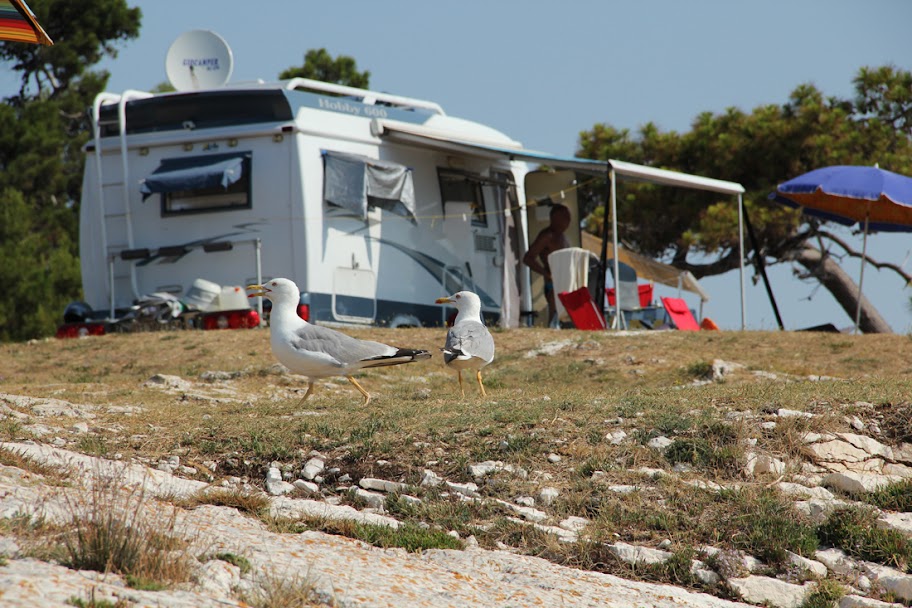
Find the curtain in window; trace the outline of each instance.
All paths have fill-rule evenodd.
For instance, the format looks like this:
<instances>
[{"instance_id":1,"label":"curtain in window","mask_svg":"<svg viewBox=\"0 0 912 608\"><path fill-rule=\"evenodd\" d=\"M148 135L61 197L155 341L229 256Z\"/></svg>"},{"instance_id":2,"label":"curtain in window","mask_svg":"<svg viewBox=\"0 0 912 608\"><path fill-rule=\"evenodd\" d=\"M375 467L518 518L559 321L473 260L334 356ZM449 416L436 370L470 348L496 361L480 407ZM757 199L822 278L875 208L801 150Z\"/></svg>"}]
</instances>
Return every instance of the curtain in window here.
<instances>
[{"instance_id":1,"label":"curtain in window","mask_svg":"<svg viewBox=\"0 0 912 608\"><path fill-rule=\"evenodd\" d=\"M359 217L366 220L369 207L378 207L417 223L415 215L415 199L412 172L409 168L392 162L379 160L359 155L338 152L324 151L324 198L327 203L349 210Z\"/></svg>"}]
</instances>

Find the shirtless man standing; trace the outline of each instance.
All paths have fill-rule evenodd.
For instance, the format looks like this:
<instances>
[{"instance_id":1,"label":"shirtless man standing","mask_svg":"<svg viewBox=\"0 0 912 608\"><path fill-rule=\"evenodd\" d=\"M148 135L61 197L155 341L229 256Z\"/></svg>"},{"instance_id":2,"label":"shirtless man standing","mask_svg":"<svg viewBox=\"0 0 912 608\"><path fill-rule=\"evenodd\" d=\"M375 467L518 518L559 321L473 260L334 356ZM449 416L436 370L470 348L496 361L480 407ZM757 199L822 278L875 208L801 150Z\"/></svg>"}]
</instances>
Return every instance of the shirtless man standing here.
<instances>
[{"instance_id":1,"label":"shirtless man standing","mask_svg":"<svg viewBox=\"0 0 912 608\"><path fill-rule=\"evenodd\" d=\"M524 256L523 261L530 269L542 275L545 280L545 295L548 305L548 323L551 327L555 322L556 309L555 296L552 278L547 256L554 251L571 247L565 233L571 222L571 214L569 208L561 204L553 204L550 213L550 225L539 233Z\"/></svg>"}]
</instances>

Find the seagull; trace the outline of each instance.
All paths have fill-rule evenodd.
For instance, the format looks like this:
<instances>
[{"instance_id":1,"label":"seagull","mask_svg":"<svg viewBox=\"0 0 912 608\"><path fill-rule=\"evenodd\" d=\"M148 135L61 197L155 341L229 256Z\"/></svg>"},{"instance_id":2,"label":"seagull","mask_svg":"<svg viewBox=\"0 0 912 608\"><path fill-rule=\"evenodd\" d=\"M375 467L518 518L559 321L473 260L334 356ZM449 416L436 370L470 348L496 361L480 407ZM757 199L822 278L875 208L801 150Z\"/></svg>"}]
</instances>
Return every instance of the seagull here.
<instances>
[{"instance_id":1,"label":"seagull","mask_svg":"<svg viewBox=\"0 0 912 608\"><path fill-rule=\"evenodd\" d=\"M279 361L292 371L308 378L308 388L300 404L304 403L313 393L315 379L333 376L345 376L364 397L362 405L366 406L372 398L351 374L361 369L397 365L429 358L431 354L427 350L403 349L377 342L357 339L326 327L314 325L299 317L296 310L300 299L300 291L293 281L283 278L276 278L261 284L248 285L249 297L261 296L270 299L273 304L270 317L270 340L272 352Z\"/></svg>"},{"instance_id":2,"label":"seagull","mask_svg":"<svg viewBox=\"0 0 912 608\"><path fill-rule=\"evenodd\" d=\"M493 337L482 322L480 298L475 293L468 291L461 291L453 295L437 299L436 304L454 304L458 312L453 325L448 331L444 348L440 350L444 353L444 362L448 367L457 371L462 396L465 397L462 376L462 369L476 369L476 377L482 397L487 397L482 381L481 368L493 362L495 349Z\"/></svg>"}]
</instances>

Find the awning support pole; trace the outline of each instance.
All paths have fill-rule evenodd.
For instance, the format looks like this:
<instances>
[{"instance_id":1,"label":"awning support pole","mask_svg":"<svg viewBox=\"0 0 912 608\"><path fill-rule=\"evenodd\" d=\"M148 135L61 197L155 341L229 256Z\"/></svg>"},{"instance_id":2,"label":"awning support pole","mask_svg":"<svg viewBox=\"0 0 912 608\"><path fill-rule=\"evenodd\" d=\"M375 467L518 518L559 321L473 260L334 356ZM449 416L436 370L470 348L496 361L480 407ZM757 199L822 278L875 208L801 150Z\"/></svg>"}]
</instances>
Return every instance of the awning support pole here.
<instances>
[{"instance_id":1,"label":"awning support pole","mask_svg":"<svg viewBox=\"0 0 912 608\"><path fill-rule=\"evenodd\" d=\"M257 285L262 285L261 258L261 239L259 238L254 239L254 243L256 266L256 279ZM257 310L260 320L260 325L261 327L265 326L265 321L263 318L263 298L259 297L257 300Z\"/></svg>"},{"instance_id":2,"label":"awning support pole","mask_svg":"<svg viewBox=\"0 0 912 608\"><path fill-rule=\"evenodd\" d=\"M740 255L739 259L740 277L741 313L741 330L745 332L746 326L746 306L745 283L745 277L744 260L745 256L744 247L744 216L743 199L742 194L738 193L738 200L739 237L739 247Z\"/></svg>"},{"instance_id":3,"label":"awning support pole","mask_svg":"<svg viewBox=\"0 0 912 608\"><path fill-rule=\"evenodd\" d=\"M611 185L613 182L613 176L610 170L606 174L606 181L607 195L605 200L603 222L601 239L600 262L599 267L600 271L596 283L596 289L595 300L599 314L604 315L607 308L605 304L606 295L605 290L606 286L607 258L608 220L611 195Z\"/></svg>"},{"instance_id":4,"label":"awning support pole","mask_svg":"<svg viewBox=\"0 0 912 608\"><path fill-rule=\"evenodd\" d=\"M114 278L114 270L115 256L109 253L108 258L108 267L110 291L109 290L110 298L110 303L109 320L115 320L115 301Z\"/></svg>"},{"instance_id":5,"label":"awning support pole","mask_svg":"<svg viewBox=\"0 0 912 608\"><path fill-rule=\"evenodd\" d=\"M619 248L617 224L616 182L616 176L613 168L609 171L610 181L610 197L611 209L612 231L613 253L613 272L615 291L615 322L620 330L621 324L621 304L620 291L618 286L619 268Z\"/></svg>"},{"instance_id":6,"label":"awning support pole","mask_svg":"<svg viewBox=\"0 0 912 608\"><path fill-rule=\"evenodd\" d=\"M866 211L864 223L863 240L862 256L858 290L858 299L857 301L854 334L859 334L860 317L863 293L863 282L866 259L866 247L869 223L870 202L867 202Z\"/></svg>"}]
</instances>

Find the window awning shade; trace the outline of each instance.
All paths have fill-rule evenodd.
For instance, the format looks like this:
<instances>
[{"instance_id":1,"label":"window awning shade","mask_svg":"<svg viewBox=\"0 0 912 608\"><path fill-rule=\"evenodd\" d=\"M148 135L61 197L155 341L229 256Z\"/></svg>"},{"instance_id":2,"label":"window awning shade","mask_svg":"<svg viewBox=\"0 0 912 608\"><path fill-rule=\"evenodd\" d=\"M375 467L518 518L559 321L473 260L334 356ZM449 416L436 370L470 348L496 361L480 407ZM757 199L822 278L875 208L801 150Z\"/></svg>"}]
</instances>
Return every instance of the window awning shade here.
<instances>
[{"instance_id":1,"label":"window awning shade","mask_svg":"<svg viewBox=\"0 0 912 608\"><path fill-rule=\"evenodd\" d=\"M413 223L417 223L415 215L415 199L413 177L410 169L396 163L374 159L360 155L329 151L324 151L325 172L324 177L324 198L328 203L348 210L361 218L366 220L369 207L378 207L406 218Z\"/></svg>"},{"instance_id":2,"label":"window awning shade","mask_svg":"<svg viewBox=\"0 0 912 608\"><path fill-rule=\"evenodd\" d=\"M139 182L144 201L154 193L168 193L182 191L194 191L218 188L226 189L243 177L245 161L252 155L248 153L227 154L181 158L162 159L158 167L148 176Z\"/></svg>"}]
</instances>

